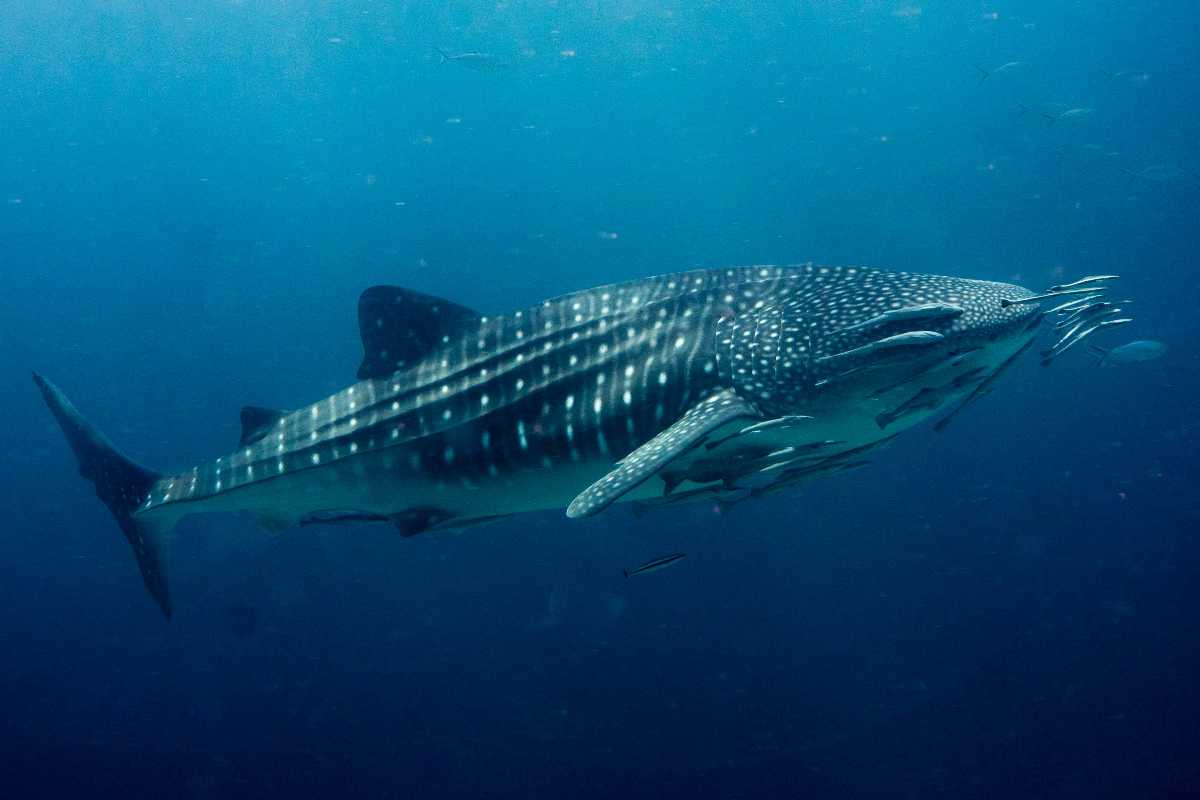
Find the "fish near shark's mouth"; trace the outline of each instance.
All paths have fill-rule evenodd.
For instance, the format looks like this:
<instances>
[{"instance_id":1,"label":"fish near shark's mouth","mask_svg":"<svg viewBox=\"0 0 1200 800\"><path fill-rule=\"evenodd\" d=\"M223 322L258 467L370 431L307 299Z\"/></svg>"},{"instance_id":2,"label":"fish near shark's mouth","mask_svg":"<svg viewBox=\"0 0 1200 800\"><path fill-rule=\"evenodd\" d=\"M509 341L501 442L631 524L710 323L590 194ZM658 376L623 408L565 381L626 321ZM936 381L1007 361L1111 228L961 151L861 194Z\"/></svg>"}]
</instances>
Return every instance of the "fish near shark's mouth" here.
<instances>
[{"instance_id":1,"label":"fish near shark's mouth","mask_svg":"<svg viewBox=\"0 0 1200 800\"><path fill-rule=\"evenodd\" d=\"M1042 366L1047 365L1085 338L1098 331L1128 323L1133 319L1122 316L1122 309L1129 301L1112 302L1106 298L1110 286L1107 282L1119 278L1114 275L1086 276L1070 283L1053 286L1041 293L1034 293L1017 285L1001 284L1000 311L1015 315L1005 321L1004 328L1024 338L1023 342L982 380L960 404L933 427L940 432L965 409L990 390L995 383L1035 342L1042 323L1049 319L1058 338L1053 345L1042 352ZM1042 309L1042 303L1064 297L1070 298L1049 309ZM1020 327L1011 326L1016 321Z\"/></svg>"},{"instance_id":2,"label":"fish near shark's mouth","mask_svg":"<svg viewBox=\"0 0 1200 800\"><path fill-rule=\"evenodd\" d=\"M1052 286L1044 292L1019 298L1000 300L1004 308L1025 305L1039 308L1035 319L1038 324L1043 320L1050 320L1057 339L1054 344L1042 352L1042 366L1047 365L1092 334L1132 322L1132 318L1126 315L1125 307L1129 304L1128 300L1114 301L1109 298L1108 292L1111 287L1107 282L1118 279L1117 275L1098 275L1085 277L1069 283ZM1042 310L1039 305L1047 301L1064 297L1068 299L1051 308Z\"/></svg>"}]
</instances>

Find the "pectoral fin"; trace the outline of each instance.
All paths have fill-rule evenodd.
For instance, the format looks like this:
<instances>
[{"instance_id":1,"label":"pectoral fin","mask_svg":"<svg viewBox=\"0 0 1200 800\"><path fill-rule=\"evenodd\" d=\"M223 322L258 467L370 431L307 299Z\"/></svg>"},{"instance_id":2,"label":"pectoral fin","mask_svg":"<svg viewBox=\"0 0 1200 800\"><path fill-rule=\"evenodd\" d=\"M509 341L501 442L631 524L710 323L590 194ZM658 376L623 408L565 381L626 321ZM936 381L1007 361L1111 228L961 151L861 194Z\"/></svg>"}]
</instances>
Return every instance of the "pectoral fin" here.
<instances>
[{"instance_id":1,"label":"pectoral fin","mask_svg":"<svg viewBox=\"0 0 1200 800\"><path fill-rule=\"evenodd\" d=\"M616 468L594 483L572 501L567 510L567 517L576 518L596 514L659 471L670 462L701 442L708 434L734 419L748 417L759 418L760 414L752 405L736 395L732 390L726 389L700 402L669 427L624 458Z\"/></svg>"}]
</instances>

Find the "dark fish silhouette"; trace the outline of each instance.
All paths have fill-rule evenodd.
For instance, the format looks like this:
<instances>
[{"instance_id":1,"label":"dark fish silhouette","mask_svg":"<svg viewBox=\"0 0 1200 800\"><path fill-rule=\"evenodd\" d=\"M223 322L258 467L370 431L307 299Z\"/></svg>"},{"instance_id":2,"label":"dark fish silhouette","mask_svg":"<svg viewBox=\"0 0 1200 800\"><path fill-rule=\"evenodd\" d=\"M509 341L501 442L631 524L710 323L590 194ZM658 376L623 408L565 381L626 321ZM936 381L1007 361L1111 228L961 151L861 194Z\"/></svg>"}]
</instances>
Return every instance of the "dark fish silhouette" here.
<instances>
[{"instance_id":1,"label":"dark fish silhouette","mask_svg":"<svg viewBox=\"0 0 1200 800\"><path fill-rule=\"evenodd\" d=\"M686 557L686 553L673 553L653 559L631 570L623 570L625 577L628 578L636 575L650 573L664 568L673 564Z\"/></svg>"}]
</instances>

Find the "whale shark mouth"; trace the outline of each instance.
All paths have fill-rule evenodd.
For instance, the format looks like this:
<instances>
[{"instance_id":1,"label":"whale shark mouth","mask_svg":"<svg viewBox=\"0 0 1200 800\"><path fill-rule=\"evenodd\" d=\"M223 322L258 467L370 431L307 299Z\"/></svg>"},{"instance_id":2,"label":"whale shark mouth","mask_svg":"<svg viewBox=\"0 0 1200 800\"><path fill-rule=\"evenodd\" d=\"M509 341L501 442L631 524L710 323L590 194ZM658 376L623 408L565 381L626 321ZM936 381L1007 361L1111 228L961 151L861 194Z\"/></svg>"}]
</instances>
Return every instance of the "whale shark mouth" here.
<instances>
[{"instance_id":1,"label":"whale shark mouth","mask_svg":"<svg viewBox=\"0 0 1200 800\"><path fill-rule=\"evenodd\" d=\"M1018 299L1004 299L1000 301L1002 307L1040 303L1056 298L1067 297L1071 299L1035 315L1025 330L1031 333L1049 319L1058 338L1049 348L1041 352L1041 366L1046 366L1087 337L1099 331L1129 323L1133 318L1124 316L1123 307L1131 301L1110 301L1107 294L1112 287L1108 282L1118 279L1118 275L1096 275L1085 277L1070 283L1052 286L1043 292ZM934 430L941 432L965 409L991 390L998 378L1032 346L1035 340L1032 336L1029 340L984 378L957 407L935 424Z\"/></svg>"},{"instance_id":2,"label":"whale shark mouth","mask_svg":"<svg viewBox=\"0 0 1200 800\"><path fill-rule=\"evenodd\" d=\"M1110 301L1106 294L1111 287L1107 282L1118 279L1118 275L1096 275L1085 277L1070 283L1052 286L1044 292L1015 300L1003 299L1000 304L1004 307L1042 302L1051 299L1068 296L1073 298L1043 312L1041 318L1057 317L1052 326L1056 332L1061 331L1060 338L1049 348L1042 352L1042 365L1046 366L1093 333L1132 322L1132 317L1122 316L1125 312L1123 307L1132 301Z\"/></svg>"},{"instance_id":3,"label":"whale shark mouth","mask_svg":"<svg viewBox=\"0 0 1200 800\"><path fill-rule=\"evenodd\" d=\"M1094 333L1133 322L1133 318L1126 315L1124 307L1129 304L1129 300L1115 301L1108 298L1108 291L1112 288L1107 282L1118 279L1118 275L1099 275L1085 277L1071 283L1053 286L1044 293L1016 301L1002 301L1006 304L1037 302L1070 295L1071 299L1043 312L1041 319L1052 319L1053 329L1059 338L1047 349L1042 352L1042 366L1047 365Z\"/></svg>"}]
</instances>

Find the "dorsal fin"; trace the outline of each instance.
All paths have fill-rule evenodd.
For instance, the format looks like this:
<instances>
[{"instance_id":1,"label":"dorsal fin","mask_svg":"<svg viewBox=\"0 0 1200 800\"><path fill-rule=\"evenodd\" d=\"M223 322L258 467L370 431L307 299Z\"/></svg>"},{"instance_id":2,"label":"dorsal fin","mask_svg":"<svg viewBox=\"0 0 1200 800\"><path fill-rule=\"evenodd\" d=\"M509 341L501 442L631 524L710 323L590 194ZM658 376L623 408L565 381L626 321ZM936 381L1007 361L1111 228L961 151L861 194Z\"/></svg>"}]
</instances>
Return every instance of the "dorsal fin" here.
<instances>
[{"instance_id":1,"label":"dorsal fin","mask_svg":"<svg viewBox=\"0 0 1200 800\"><path fill-rule=\"evenodd\" d=\"M242 430L239 442L239 447L244 447L264 437L275 424L289 412L274 409L252 406L246 406L241 409L240 415Z\"/></svg>"},{"instance_id":2,"label":"dorsal fin","mask_svg":"<svg viewBox=\"0 0 1200 800\"><path fill-rule=\"evenodd\" d=\"M446 336L455 333L470 323L476 322L480 316L477 312L447 300L400 287L376 286L363 291L359 301L359 325L365 356L357 374L359 379L382 378L409 367L428 353Z\"/></svg>"}]
</instances>

